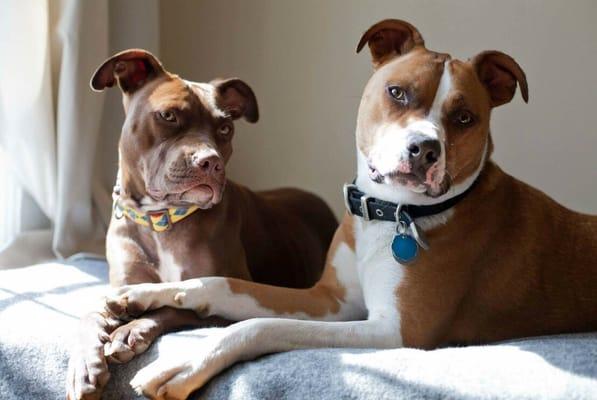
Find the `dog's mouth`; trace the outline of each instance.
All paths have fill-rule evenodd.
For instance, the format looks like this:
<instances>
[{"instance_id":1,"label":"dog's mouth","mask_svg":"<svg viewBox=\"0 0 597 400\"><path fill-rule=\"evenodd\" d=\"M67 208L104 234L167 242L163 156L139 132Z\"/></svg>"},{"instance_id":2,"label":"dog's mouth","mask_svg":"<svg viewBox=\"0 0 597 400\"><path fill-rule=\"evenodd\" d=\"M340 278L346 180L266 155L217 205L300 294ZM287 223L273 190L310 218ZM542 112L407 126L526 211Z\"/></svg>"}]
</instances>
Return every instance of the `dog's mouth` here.
<instances>
[{"instance_id":1,"label":"dog's mouth","mask_svg":"<svg viewBox=\"0 0 597 400\"><path fill-rule=\"evenodd\" d=\"M225 179L218 181L214 179L206 179L202 177L201 179L196 178L174 179L167 179L166 190L148 188L148 192L153 199L159 202L164 202L175 205L189 204L196 205L203 209L207 209L212 207L220 202L225 188Z\"/></svg>"},{"instance_id":2,"label":"dog's mouth","mask_svg":"<svg viewBox=\"0 0 597 400\"><path fill-rule=\"evenodd\" d=\"M201 205L205 206L209 204L212 205L219 203L221 196L221 188L213 185L206 184L202 183L190 188L179 194L179 200L184 202Z\"/></svg>"},{"instance_id":3,"label":"dog's mouth","mask_svg":"<svg viewBox=\"0 0 597 400\"><path fill-rule=\"evenodd\" d=\"M397 169L385 174L380 173L372 164L368 165L370 179L374 182L379 184L383 184L405 188L415 193L422 194L432 197L438 197L447 192L450 186L449 176L446 174L439 180L437 167L432 167L423 173L417 173L413 171L409 172L403 172Z\"/></svg>"}]
</instances>

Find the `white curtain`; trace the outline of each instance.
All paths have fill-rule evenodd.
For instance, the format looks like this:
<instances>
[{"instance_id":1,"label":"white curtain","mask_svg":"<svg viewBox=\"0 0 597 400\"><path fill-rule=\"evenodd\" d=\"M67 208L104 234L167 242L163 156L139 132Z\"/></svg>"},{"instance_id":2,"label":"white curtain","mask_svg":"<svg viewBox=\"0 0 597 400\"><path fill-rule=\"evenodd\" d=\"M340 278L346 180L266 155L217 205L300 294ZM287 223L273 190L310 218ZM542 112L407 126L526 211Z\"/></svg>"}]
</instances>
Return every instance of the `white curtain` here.
<instances>
[{"instance_id":1,"label":"white curtain","mask_svg":"<svg viewBox=\"0 0 597 400\"><path fill-rule=\"evenodd\" d=\"M47 250L51 248L56 256L66 257L79 252L103 253L103 242L110 206L110 197L95 175L94 164L103 106L103 95L90 91L88 83L92 72L109 54L109 17L107 0L1 0L0 17L0 141L3 161L20 186L35 202L51 222L51 230L44 232L24 232L0 252L0 267L34 263L47 255ZM25 218L30 209L15 209L0 215L6 221L0 221L6 227L18 227L13 218ZM27 236L33 236L36 240L27 240Z\"/></svg>"}]
</instances>

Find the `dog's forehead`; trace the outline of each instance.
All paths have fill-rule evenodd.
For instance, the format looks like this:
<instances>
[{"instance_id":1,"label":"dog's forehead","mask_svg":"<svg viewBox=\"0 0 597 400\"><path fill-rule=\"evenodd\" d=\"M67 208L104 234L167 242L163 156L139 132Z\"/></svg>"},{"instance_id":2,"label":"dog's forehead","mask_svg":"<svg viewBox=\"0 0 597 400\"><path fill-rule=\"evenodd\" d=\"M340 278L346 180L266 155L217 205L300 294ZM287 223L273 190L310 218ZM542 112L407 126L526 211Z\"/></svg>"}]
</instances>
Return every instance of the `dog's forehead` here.
<instances>
[{"instance_id":1,"label":"dog's forehead","mask_svg":"<svg viewBox=\"0 0 597 400\"><path fill-rule=\"evenodd\" d=\"M223 116L222 111L216 106L215 87L208 83L195 82L183 79L177 76L171 76L169 79L161 83L154 88L148 98L148 102L154 110L163 110L173 108L187 110L198 106L204 109L210 113L215 117L219 117Z\"/></svg>"},{"instance_id":2,"label":"dog's forehead","mask_svg":"<svg viewBox=\"0 0 597 400\"><path fill-rule=\"evenodd\" d=\"M412 97L413 112L427 114L433 106L441 108L442 104L458 102L465 104L474 109L488 107L486 93L476 74L473 66L470 62L452 58L449 54L431 51L421 47L394 59L381 66L371 79L368 89L368 93L374 93L393 85L398 85L407 90ZM444 85L440 87L440 82L444 82Z\"/></svg>"},{"instance_id":3,"label":"dog's forehead","mask_svg":"<svg viewBox=\"0 0 597 400\"><path fill-rule=\"evenodd\" d=\"M380 75L383 78L389 81L395 80L409 85L424 84L438 81L442 75L446 61L452 60L449 54L434 52L423 48L419 48L403 56L393 59L381 67L376 75Z\"/></svg>"},{"instance_id":4,"label":"dog's forehead","mask_svg":"<svg viewBox=\"0 0 597 400\"><path fill-rule=\"evenodd\" d=\"M224 117L227 115L216 105L216 88L212 84L208 83L197 82L186 80L183 81L192 92L199 100L204 106L209 111L216 117Z\"/></svg>"},{"instance_id":5,"label":"dog's forehead","mask_svg":"<svg viewBox=\"0 0 597 400\"><path fill-rule=\"evenodd\" d=\"M171 77L168 79L160 82L157 86L153 87L147 99L150 106L155 110L162 110L171 108L186 109L191 108L190 97L193 94L188 89L182 80L177 77Z\"/></svg>"},{"instance_id":6,"label":"dog's forehead","mask_svg":"<svg viewBox=\"0 0 597 400\"><path fill-rule=\"evenodd\" d=\"M400 86L414 96L413 101L417 109L428 110L432 104L438 87L446 65L451 59L450 55L443 53L434 52L421 47L410 52L403 56L397 57L391 60L379 68L373 76L370 85L375 92L393 85Z\"/></svg>"}]
</instances>

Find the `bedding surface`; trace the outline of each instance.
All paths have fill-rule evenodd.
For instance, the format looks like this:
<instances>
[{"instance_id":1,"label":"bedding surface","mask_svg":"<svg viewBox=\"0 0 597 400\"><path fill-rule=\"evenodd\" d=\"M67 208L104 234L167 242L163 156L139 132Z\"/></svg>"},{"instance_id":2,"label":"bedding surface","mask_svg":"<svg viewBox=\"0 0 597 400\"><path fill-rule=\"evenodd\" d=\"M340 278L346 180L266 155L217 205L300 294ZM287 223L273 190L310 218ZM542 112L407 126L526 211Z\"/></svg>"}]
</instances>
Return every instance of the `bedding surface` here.
<instances>
[{"instance_id":1,"label":"bedding surface","mask_svg":"<svg viewBox=\"0 0 597 400\"><path fill-rule=\"evenodd\" d=\"M408 349L381 350L369 349L334 349L300 350L262 357L256 361L237 364L212 380L208 385L193 395L193 399L441 399L597 399L597 333L588 333L523 339L482 346L447 348L431 351ZM0 272L0 400L43 399L64 399L64 382L68 359L78 320L86 312L97 308L107 288L107 267L105 261L85 259L66 263L51 263ZM108 400L137 398L127 384L135 372L161 354L184 353L185 348L201 345L201 329L166 335L144 355L127 364L111 366L112 378L103 398Z\"/></svg>"}]
</instances>

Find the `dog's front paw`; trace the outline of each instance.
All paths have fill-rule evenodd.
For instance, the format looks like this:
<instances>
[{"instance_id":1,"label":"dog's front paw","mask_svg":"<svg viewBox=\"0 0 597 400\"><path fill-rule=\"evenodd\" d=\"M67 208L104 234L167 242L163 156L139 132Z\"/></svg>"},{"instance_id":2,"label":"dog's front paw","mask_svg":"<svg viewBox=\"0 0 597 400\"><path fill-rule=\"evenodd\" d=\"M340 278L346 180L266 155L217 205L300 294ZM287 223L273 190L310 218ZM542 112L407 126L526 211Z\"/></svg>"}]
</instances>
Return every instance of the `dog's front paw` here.
<instances>
[{"instance_id":1,"label":"dog's front paw","mask_svg":"<svg viewBox=\"0 0 597 400\"><path fill-rule=\"evenodd\" d=\"M113 315L124 320L139 316L147 311L165 306L171 306L174 301L174 295L179 291L169 283L159 284L148 283L146 284L140 284L124 286L117 289L110 295L106 296L105 301L106 310Z\"/></svg>"},{"instance_id":2,"label":"dog's front paw","mask_svg":"<svg viewBox=\"0 0 597 400\"><path fill-rule=\"evenodd\" d=\"M108 325L103 316L97 313L92 313L82 318L79 329L80 331L69 361L68 366L66 386L66 398L69 400L94 400L100 398L104 387L108 381L110 375L104 353L104 344L109 341Z\"/></svg>"},{"instance_id":3,"label":"dog's front paw","mask_svg":"<svg viewBox=\"0 0 597 400\"><path fill-rule=\"evenodd\" d=\"M129 361L135 356L145 352L150 345L161 332L160 326L154 319L148 318L142 318L131 321L125 325L121 326L111 333L109 342L105 344L104 354L110 362L117 363L124 363Z\"/></svg>"},{"instance_id":4,"label":"dog's front paw","mask_svg":"<svg viewBox=\"0 0 597 400\"><path fill-rule=\"evenodd\" d=\"M97 349L97 353L90 350L86 353L76 352L71 355L68 367L66 389L66 396L67 400L96 400L100 399L103 389L107 382L110 376L106 362L100 349Z\"/></svg>"},{"instance_id":5,"label":"dog's front paw","mask_svg":"<svg viewBox=\"0 0 597 400\"><path fill-rule=\"evenodd\" d=\"M200 388L212 377L237 360L222 347L220 335L199 340L192 344L186 354L180 354L161 357L138 372L131 381L130 384L137 393L153 399L166 400L185 400L194 391Z\"/></svg>"},{"instance_id":6,"label":"dog's front paw","mask_svg":"<svg viewBox=\"0 0 597 400\"><path fill-rule=\"evenodd\" d=\"M124 320L128 320L132 317L137 317L147 311L167 306L175 308L186 309L192 310L202 317L208 316L209 306L206 299L209 297L206 286L200 278L180 282L140 284L125 286L114 290L113 294L106 296L105 301L105 307L108 312L118 318Z\"/></svg>"}]
</instances>

